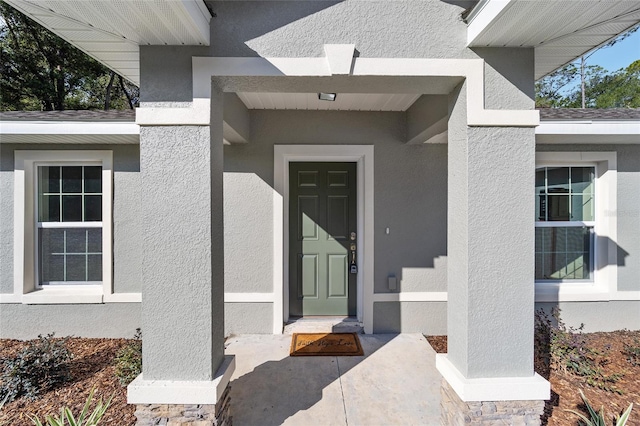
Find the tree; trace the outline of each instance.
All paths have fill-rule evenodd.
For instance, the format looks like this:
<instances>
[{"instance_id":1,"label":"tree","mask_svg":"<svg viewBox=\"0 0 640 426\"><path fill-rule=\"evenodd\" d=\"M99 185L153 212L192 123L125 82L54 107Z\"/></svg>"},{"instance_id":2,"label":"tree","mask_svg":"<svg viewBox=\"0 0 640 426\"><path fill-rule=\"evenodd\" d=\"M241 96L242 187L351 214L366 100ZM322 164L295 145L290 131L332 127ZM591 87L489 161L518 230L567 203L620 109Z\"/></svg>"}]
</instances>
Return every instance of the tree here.
<instances>
[{"instance_id":1,"label":"tree","mask_svg":"<svg viewBox=\"0 0 640 426\"><path fill-rule=\"evenodd\" d=\"M40 110L133 108L137 100L139 91L137 87L123 80L120 76L5 3L0 1L0 16L4 21L4 25L0 26L0 47L2 54L0 62L0 110Z\"/></svg>"},{"instance_id":2,"label":"tree","mask_svg":"<svg viewBox=\"0 0 640 426\"><path fill-rule=\"evenodd\" d=\"M574 65L570 64L542 79L536 83L536 106L541 107L570 108L613 108L617 107L634 108L640 107L640 60L637 60L627 67L608 74L601 66L586 66L581 74ZM583 83L569 90L561 91L565 87L579 79Z\"/></svg>"},{"instance_id":3,"label":"tree","mask_svg":"<svg viewBox=\"0 0 640 426\"><path fill-rule=\"evenodd\" d=\"M640 28L637 26L586 55L582 55L578 60L563 67L536 82L536 106L540 107L589 108L638 107L639 69L638 60L626 68L610 73L600 66L586 64L587 59L600 49L609 48L628 37ZM579 81L579 86L571 87Z\"/></svg>"}]
</instances>

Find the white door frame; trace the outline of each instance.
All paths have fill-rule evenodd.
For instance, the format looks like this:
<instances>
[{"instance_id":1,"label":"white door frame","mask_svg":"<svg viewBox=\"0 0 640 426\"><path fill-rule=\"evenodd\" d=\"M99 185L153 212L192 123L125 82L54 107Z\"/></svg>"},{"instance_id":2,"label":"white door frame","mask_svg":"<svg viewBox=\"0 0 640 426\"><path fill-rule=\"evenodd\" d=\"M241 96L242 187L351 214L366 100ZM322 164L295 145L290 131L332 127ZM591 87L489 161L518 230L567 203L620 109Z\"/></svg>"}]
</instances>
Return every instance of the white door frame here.
<instances>
[{"instance_id":1,"label":"white door frame","mask_svg":"<svg viewBox=\"0 0 640 426\"><path fill-rule=\"evenodd\" d=\"M374 276L373 267L374 245L374 214L373 210L374 192L374 147L370 145L274 145L274 152L274 316L274 332L282 329L282 323L289 320L289 197L289 162L357 162L357 240L358 254L357 258L359 272L357 276L357 319L363 323L365 333L369 334L373 332L373 308Z\"/></svg>"}]
</instances>

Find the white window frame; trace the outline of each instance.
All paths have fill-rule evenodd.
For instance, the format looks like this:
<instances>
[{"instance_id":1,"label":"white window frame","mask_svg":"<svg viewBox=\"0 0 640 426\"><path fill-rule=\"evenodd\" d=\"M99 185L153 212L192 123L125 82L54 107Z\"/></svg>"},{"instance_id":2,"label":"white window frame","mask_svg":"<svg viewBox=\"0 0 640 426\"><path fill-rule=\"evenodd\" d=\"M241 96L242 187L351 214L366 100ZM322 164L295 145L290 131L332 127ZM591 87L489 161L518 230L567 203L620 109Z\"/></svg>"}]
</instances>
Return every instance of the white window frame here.
<instances>
[{"instance_id":1,"label":"white window frame","mask_svg":"<svg viewBox=\"0 0 640 426\"><path fill-rule=\"evenodd\" d=\"M593 240L592 244L593 268L590 280L536 280L535 285L536 302L585 301L608 301L616 298L617 287L617 152L537 152L536 157L536 169L542 167L595 167L595 197L594 204L595 221L587 223L593 226ZM559 226L563 222L552 222Z\"/></svg>"},{"instance_id":2,"label":"white window frame","mask_svg":"<svg viewBox=\"0 0 640 426\"><path fill-rule=\"evenodd\" d=\"M112 151L100 150L48 150L46 151L15 151L14 182L14 302L27 304L86 303L103 303L105 297L112 295L112 227L113 159ZM89 284L85 285L81 284L46 286L38 286L37 261L38 257L37 252L37 177L38 167L52 165L100 165L102 169L102 227L103 231L102 246L102 268L103 274L102 285Z\"/></svg>"}]
</instances>

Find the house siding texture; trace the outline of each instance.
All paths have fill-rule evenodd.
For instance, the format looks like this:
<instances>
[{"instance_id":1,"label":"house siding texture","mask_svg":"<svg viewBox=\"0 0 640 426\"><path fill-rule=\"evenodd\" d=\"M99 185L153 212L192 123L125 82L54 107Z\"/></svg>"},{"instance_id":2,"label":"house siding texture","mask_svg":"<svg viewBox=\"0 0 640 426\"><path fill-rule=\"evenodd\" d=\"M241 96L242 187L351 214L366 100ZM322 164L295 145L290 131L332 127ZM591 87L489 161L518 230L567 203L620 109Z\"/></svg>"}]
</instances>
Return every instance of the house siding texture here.
<instances>
[{"instance_id":1,"label":"house siding texture","mask_svg":"<svg viewBox=\"0 0 640 426\"><path fill-rule=\"evenodd\" d=\"M374 293L389 293L387 276L394 275L399 279L399 292L447 292L447 222L449 157L447 144L405 144L409 130L405 112L343 112L250 110L250 143L224 147L224 276L226 293L274 293L273 214L274 144L374 145L374 212L375 222ZM192 99L192 56L271 57L324 57L323 44L355 44L359 57L485 59L485 107L492 109L533 109L533 49L466 48L466 26L459 14L475 2L390 2L386 1L348 2L211 2L216 17L211 20L211 46L140 46L142 106L186 106ZM114 288L117 293L140 292L144 225L139 209L142 193L139 146L19 145L1 145L0 176L0 294L13 292L13 150L18 149L109 149L114 151ZM139 303L54 307L50 306L0 305L0 332L3 337L32 337L44 331L30 320L36 311L46 312L52 330L62 334L118 336L129 337L140 323ZM601 150L618 152L618 237L624 256L619 255L618 291L640 291L640 258L640 147L636 145L538 145L537 151ZM374 332L418 332L443 335L447 330L446 302L384 302L374 302ZM566 302L560 303L568 323L585 323L587 328L640 327L640 301ZM273 313L272 302L225 303L225 333L272 333ZM465 123L450 122L449 138L490 139L496 134L494 128L482 137L483 129L467 130ZM529 145L532 129L507 129L500 133L506 147L517 144L523 133ZM102 329L86 318L92 307L111 325ZM620 308L630 314L606 324L596 319ZM176 167L174 178L182 182L189 177L190 170ZM372 85L364 76L353 85ZM244 78L242 87L252 87L252 78ZM491 291L469 297L491 298ZM491 164L478 165L477 170L489 171ZM292 80L290 90L305 88ZM220 85L232 83L219 78ZM518 271L523 276L534 271ZM186 250L191 242L183 241Z\"/></svg>"}]
</instances>

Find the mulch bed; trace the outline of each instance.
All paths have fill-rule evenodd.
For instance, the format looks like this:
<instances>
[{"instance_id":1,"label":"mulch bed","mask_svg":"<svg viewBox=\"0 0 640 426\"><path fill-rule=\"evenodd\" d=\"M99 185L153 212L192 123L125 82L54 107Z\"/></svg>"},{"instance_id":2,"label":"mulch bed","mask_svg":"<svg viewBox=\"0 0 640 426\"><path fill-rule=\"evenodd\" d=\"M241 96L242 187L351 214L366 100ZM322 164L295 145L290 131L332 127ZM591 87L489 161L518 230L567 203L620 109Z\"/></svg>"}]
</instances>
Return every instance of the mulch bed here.
<instances>
[{"instance_id":1,"label":"mulch bed","mask_svg":"<svg viewBox=\"0 0 640 426\"><path fill-rule=\"evenodd\" d=\"M13 426L32 425L28 415L38 415L42 421L46 415L57 415L62 406L69 406L75 414L80 412L91 389L96 387L94 399L106 399L113 394L112 403L101 423L105 425L126 426L135 424L135 407L126 403L126 388L120 386L114 372L114 359L117 351L130 340L124 339L101 339L69 338L68 346L74 357L71 366L72 380L56 389L45 393L33 401L23 398L6 404L0 413L0 423ZM623 352L625 343L633 345L635 339L640 339L640 331L618 331L607 333L592 333L584 335L590 347L604 353L600 361L605 374L624 373L623 378L615 385L623 391L622 395L589 386L584 380L569 373L546 368L541 360L536 360L536 371L551 382L552 399L547 403L544 424L551 426L574 426L578 424L576 415L564 410L570 409L583 412L584 408L577 389L582 389L594 407L604 406L606 414L610 417L621 412L633 401L634 407L627 426L640 426L640 366L631 365ZM25 345L23 341L0 339L0 360L13 356ZM447 353L446 336L426 336L429 342L438 353Z\"/></svg>"},{"instance_id":2,"label":"mulch bed","mask_svg":"<svg viewBox=\"0 0 640 426\"><path fill-rule=\"evenodd\" d=\"M603 405L606 416L611 420L606 424L613 424L613 415L619 415L633 402L634 407L626 426L640 426L640 366L634 366L628 361L624 351L624 344L637 345L634 339L640 339L640 331L623 331L588 333L583 334L589 348L596 350L602 353L598 361L605 375L621 373L625 375L614 385L622 391L622 395L617 393L589 386L583 377L579 377L567 372L548 368L542 360L535 359L536 372L551 382L551 400L547 402L545 409L545 417L542 424L550 426L578 426L578 416L565 410L572 410L586 414L586 409L579 395L579 389L582 389L592 406L599 410ZM437 353L447 353L447 336L425 336Z\"/></svg>"},{"instance_id":3,"label":"mulch bed","mask_svg":"<svg viewBox=\"0 0 640 426\"><path fill-rule=\"evenodd\" d=\"M68 347L73 355L70 368L72 379L58 388L42 394L34 401L21 397L10 403L5 404L0 413L0 423L13 426L33 426L28 416L37 415L42 422L47 415L59 416L60 408L64 406L69 407L76 417L81 411L91 390L95 387L94 402L101 398L105 400L114 395L112 402L100 424L123 426L134 425L136 420L134 414L135 406L126 404L126 388L121 386L115 375L114 359L117 351L130 340L124 339L105 339L69 338ZM0 359L5 359L13 356L26 345L23 341L0 339Z\"/></svg>"}]
</instances>

